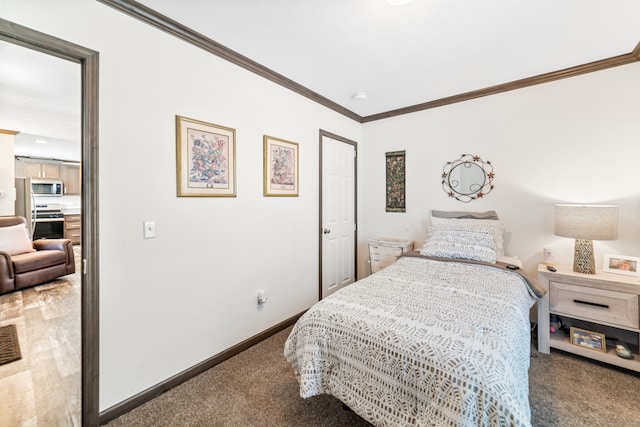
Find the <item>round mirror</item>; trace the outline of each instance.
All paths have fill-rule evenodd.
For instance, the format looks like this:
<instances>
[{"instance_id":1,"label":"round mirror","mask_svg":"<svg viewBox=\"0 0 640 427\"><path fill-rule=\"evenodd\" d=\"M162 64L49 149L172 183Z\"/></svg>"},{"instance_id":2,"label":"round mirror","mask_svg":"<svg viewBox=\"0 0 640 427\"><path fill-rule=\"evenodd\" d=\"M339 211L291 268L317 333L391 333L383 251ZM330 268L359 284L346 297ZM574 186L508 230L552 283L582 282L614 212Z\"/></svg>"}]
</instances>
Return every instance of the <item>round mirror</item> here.
<instances>
[{"instance_id":1,"label":"round mirror","mask_svg":"<svg viewBox=\"0 0 640 427\"><path fill-rule=\"evenodd\" d=\"M470 195L476 193L484 186L485 180L485 174L483 169L478 164L469 162L465 162L455 166L450 172L448 178L449 186L459 194L464 195Z\"/></svg>"},{"instance_id":2,"label":"round mirror","mask_svg":"<svg viewBox=\"0 0 640 427\"><path fill-rule=\"evenodd\" d=\"M444 191L450 196L460 201L467 202L484 196L490 192L493 188L492 182L494 177L493 168L489 161L483 161L479 156L473 155L463 154L460 158L452 162L446 162L442 175L442 183Z\"/></svg>"}]
</instances>

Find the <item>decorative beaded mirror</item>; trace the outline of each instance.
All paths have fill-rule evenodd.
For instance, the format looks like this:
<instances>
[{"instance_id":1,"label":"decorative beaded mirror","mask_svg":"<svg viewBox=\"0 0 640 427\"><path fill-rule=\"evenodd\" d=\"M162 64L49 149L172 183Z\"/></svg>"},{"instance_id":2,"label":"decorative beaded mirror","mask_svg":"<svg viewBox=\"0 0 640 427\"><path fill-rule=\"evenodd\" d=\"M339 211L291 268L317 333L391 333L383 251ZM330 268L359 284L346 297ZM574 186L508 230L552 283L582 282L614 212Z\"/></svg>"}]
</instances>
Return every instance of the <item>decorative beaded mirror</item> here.
<instances>
[{"instance_id":1,"label":"decorative beaded mirror","mask_svg":"<svg viewBox=\"0 0 640 427\"><path fill-rule=\"evenodd\" d=\"M459 159L445 164L442 174L442 185L444 190L449 196L466 203L485 196L494 188L493 181L494 178L493 167L489 161L484 161L478 155L463 154Z\"/></svg>"}]
</instances>

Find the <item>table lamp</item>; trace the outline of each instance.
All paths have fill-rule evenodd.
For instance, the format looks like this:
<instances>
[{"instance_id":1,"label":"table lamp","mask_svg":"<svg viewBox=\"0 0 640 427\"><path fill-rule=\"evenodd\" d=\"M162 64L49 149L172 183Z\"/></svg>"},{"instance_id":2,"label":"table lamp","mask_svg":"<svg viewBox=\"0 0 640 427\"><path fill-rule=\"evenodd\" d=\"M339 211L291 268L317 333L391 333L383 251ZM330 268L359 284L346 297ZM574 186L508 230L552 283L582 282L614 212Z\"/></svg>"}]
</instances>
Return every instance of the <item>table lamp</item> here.
<instances>
[{"instance_id":1,"label":"table lamp","mask_svg":"<svg viewBox=\"0 0 640 427\"><path fill-rule=\"evenodd\" d=\"M554 235L575 239L575 247L573 271L586 274L595 274L595 266L592 240L617 240L618 218L618 207L614 205L578 205L560 204L555 206L555 220Z\"/></svg>"}]
</instances>

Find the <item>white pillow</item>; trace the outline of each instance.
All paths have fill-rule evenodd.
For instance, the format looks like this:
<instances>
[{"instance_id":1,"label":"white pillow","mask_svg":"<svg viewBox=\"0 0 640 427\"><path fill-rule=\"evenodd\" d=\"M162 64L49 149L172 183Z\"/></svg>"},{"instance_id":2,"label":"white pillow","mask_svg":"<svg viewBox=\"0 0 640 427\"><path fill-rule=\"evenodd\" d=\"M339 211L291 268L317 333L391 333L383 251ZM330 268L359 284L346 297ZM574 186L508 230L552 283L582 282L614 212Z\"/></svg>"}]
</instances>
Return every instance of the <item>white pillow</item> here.
<instances>
[{"instance_id":1,"label":"white pillow","mask_svg":"<svg viewBox=\"0 0 640 427\"><path fill-rule=\"evenodd\" d=\"M491 230L494 236L495 244L495 251L498 258L504 256L504 237L505 223L501 220L466 219L452 218L444 218L432 217L431 222L434 229L468 230L481 228Z\"/></svg>"},{"instance_id":2,"label":"white pillow","mask_svg":"<svg viewBox=\"0 0 640 427\"><path fill-rule=\"evenodd\" d=\"M473 228L466 230L442 229L432 228L427 231L427 237L424 245L420 251L422 255L446 258L466 259L486 262L496 264L495 240L493 230L486 228Z\"/></svg>"},{"instance_id":3,"label":"white pillow","mask_svg":"<svg viewBox=\"0 0 640 427\"><path fill-rule=\"evenodd\" d=\"M6 227L0 227L0 250L8 253L11 255L15 255L34 251L32 243L27 233L26 227L23 223Z\"/></svg>"}]
</instances>

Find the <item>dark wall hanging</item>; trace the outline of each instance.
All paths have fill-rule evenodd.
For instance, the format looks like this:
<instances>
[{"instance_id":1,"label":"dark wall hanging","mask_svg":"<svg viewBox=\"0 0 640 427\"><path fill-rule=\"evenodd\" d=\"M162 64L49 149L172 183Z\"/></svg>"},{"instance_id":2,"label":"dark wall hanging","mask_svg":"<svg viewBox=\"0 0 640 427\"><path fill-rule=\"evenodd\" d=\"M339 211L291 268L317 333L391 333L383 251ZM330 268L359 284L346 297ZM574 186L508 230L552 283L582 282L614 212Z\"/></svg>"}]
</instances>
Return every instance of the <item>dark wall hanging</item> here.
<instances>
[{"instance_id":1,"label":"dark wall hanging","mask_svg":"<svg viewBox=\"0 0 640 427\"><path fill-rule=\"evenodd\" d=\"M405 195L405 151L386 152L386 212L406 212Z\"/></svg>"}]
</instances>

